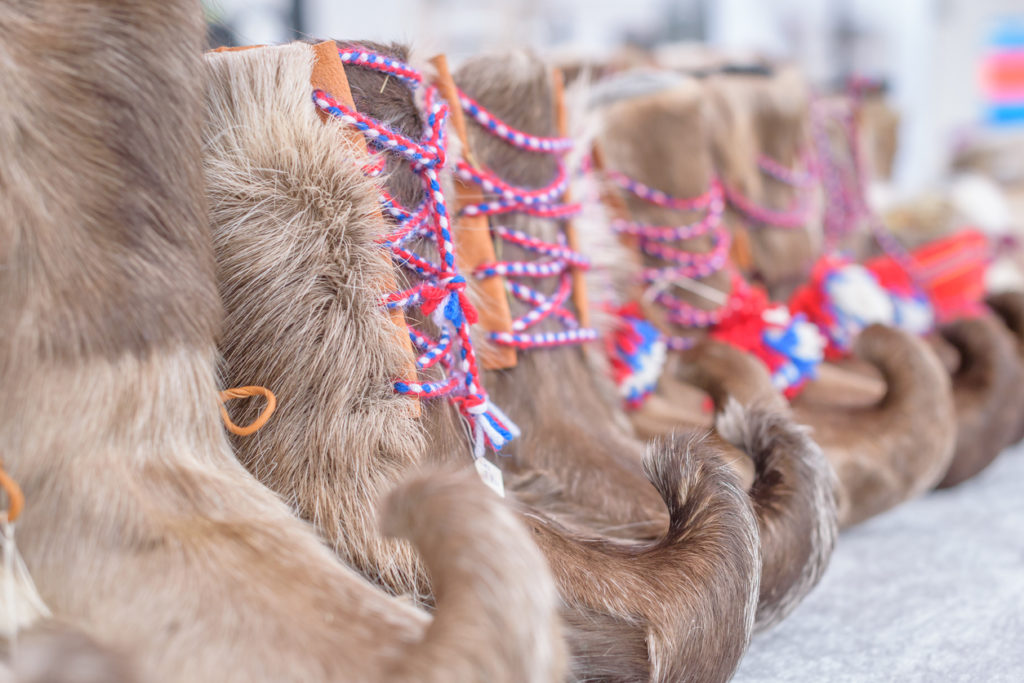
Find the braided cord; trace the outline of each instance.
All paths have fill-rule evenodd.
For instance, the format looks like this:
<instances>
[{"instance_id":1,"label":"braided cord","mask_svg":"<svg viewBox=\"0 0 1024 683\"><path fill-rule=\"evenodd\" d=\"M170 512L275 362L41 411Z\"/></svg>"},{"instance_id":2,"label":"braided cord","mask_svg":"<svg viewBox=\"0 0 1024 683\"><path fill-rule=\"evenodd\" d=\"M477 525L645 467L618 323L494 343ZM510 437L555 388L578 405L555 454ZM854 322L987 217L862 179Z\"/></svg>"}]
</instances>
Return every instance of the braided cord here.
<instances>
[{"instance_id":1,"label":"braided cord","mask_svg":"<svg viewBox=\"0 0 1024 683\"><path fill-rule=\"evenodd\" d=\"M852 120L850 112L837 112L821 101L812 103L811 120L812 136L824 193L824 214L825 252L833 252L845 237L853 231L862 216L862 204L859 199L860 192L855 162L851 167L844 167L832 146L828 131L829 125L839 125L844 132L844 139L850 139Z\"/></svg>"},{"instance_id":2,"label":"braided cord","mask_svg":"<svg viewBox=\"0 0 1024 683\"><path fill-rule=\"evenodd\" d=\"M820 169L825 195L824 227L827 251L836 249L843 238L855 231L861 222L865 223L873 238L885 253L897 263L919 289L923 289L922 281L909 250L900 243L868 203L867 174L861 151L857 111L860 104L860 90L853 85L848 106L842 111L831 110L823 102L816 102L812 107L812 131L817 149L817 164ZM851 161L845 167L832 147L828 134L828 124L838 125L842 133L842 141Z\"/></svg>"},{"instance_id":3,"label":"braided cord","mask_svg":"<svg viewBox=\"0 0 1024 683\"><path fill-rule=\"evenodd\" d=\"M797 201L793 208L782 210L776 210L761 205L732 187L725 185L725 195L730 205L749 219L756 225L765 226L789 230L803 229L810 222L811 206L810 202L801 203Z\"/></svg>"},{"instance_id":4,"label":"braided cord","mask_svg":"<svg viewBox=\"0 0 1024 683\"><path fill-rule=\"evenodd\" d=\"M423 399L446 397L456 405L472 427L474 435L474 457L482 457L485 443L498 451L518 434L518 429L489 399L480 382L476 355L470 336L470 326L477 321L477 314L465 293L466 282L455 266L455 252L447 203L438 174L446 162L446 126L448 106L416 70L396 59L365 50L343 49L338 52L343 64L368 68L396 77L411 89L422 92L425 123L423 135L416 140L393 130L380 121L349 108L322 90L314 90L313 99L317 107L362 133L371 147L383 154L396 156L408 162L423 185L424 200L413 210L405 209L393 196L383 192L381 198L382 211L393 219L399 228L379 241L390 252L394 262L417 275L420 281L406 289L386 295L382 303L386 309L405 309L417 307L432 318L440 332L436 341L410 326L409 333L413 345L422 353L415 362L419 370L442 367L445 377L433 382L395 381L395 392ZM425 238L436 247L436 262L406 246L415 238ZM372 175L383 171L383 163L374 163L364 169Z\"/></svg>"},{"instance_id":5,"label":"braided cord","mask_svg":"<svg viewBox=\"0 0 1024 683\"><path fill-rule=\"evenodd\" d=\"M818 178L813 165L813 157L809 151L805 151L801 156L801 164L795 168L788 167L770 156L763 154L758 157L758 165L761 172L784 184L796 189L806 189L812 187Z\"/></svg>"},{"instance_id":6,"label":"braided cord","mask_svg":"<svg viewBox=\"0 0 1024 683\"><path fill-rule=\"evenodd\" d=\"M731 236L722 223L724 208L723 186L719 180L712 179L709 189L704 193L692 198L677 198L650 187L617 171L606 171L606 177L623 190L643 200L660 207L683 211L703 210L706 214L695 223L679 226L658 226L632 221L614 221L612 227L617 233L635 236L637 249L645 255L665 261L668 265L641 269L639 276L644 285L656 288L671 284L681 279L703 279L727 267ZM668 321L686 328L706 328L717 324L735 309L743 278L733 272L730 293L726 301L715 309L707 310L697 307L662 289L652 299L668 311ZM712 238L712 248L706 252L693 252L680 249L669 244L674 241L689 239L710 234ZM687 337L676 336L665 339L669 349L683 350L692 346L693 340Z\"/></svg>"},{"instance_id":7,"label":"braided cord","mask_svg":"<svg viewBox=\"0 0 1024 683\"><path fill-rule=\"evenodd\" d=\"M491 228L494 237L538 256L536 260L502 261L480 264L473 273L479 279L497 276L505 277L507 289L513 298L533 308L512 321L512 332L489 332L489 339L498 345L514 347L521 350L579 344L597 339L597 330L582 327L566 305L571 300L573 269L585 270L590 267L589 259L569 247L563 234L559 234L556 242L547 242L506 226L498 225ZM516 213L545 218L563 220L578 214L581 209L580 203L565 203L561 201L568 187L569 179L563 162L559 159L557 175L549 184L539 188L529 188L510 184L489 169L475 167L463 160L457 162L456 171L459 177L480 187L490 199L463 207L462 214L491 216ZM459 101L464 110L487 131L519 149L561 156L572 148L572 139L540 137L513 128L460 90ZM543 294L535 288L510 278L527 278L531 280L558 278L556 290L551 296ZM545 320L557 320L563 329L551 332L530 332L531 328Z\"/></svg>"},{"instance_id":8,"label":"braided cord","mask_svg":"<svg viewBox=\"0 0 1024 683\"><path fill-rule=\"evenodd\" d=\"M457 89L460 106L470 116L488 131L512 145L527 151L554 154L564 154L571 150L573 146L572 138L553 138L536 136L516 129L508 125L461 90Z\"/></svg>"}]
</instances>

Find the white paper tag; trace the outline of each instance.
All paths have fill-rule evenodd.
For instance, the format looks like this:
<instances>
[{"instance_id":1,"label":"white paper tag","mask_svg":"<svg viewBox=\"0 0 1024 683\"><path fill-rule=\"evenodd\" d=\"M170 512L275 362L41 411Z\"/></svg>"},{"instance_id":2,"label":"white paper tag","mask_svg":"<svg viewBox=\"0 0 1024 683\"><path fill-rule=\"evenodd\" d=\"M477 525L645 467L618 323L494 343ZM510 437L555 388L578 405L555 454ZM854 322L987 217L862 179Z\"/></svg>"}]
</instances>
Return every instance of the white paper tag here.
<instances>
[{"instance_id":1,"label":"white paper tag","mask_svg":"<svg viewBox=\"0 0 1024 683\"><path fill-rule=\"evenodd\" d=\"M502 473L499 468L484 457L475 458L475 466L480 477L487 486L496 492L499 496L504 497L504 490Z\"/></svg>"}]
</instances>

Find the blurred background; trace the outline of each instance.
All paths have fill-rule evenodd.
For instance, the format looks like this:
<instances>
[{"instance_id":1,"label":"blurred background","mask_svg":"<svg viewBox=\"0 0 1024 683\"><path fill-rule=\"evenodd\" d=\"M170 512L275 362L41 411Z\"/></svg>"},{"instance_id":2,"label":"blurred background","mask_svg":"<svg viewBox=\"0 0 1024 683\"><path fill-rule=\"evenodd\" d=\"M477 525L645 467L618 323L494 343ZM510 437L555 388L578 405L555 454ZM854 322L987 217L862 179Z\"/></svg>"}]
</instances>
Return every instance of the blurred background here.
<instances>
[{"instance_id":1,"label":"blurred background","mask_svg":"<svg viewBox=\"0 0 1024 683\"><path fill-rule=\"evenodd\" d=\"M239 45L281 42L298 38L337 38L409 42L425 51L445 51L452 58L520 45L553 56L606 54L628 45L649 49L698 42L743 52L796 60L819 89L831 89L857 74L886 84L890 102L900 114L900 147L892 180L894 192L908 196L936 185L966 151L1015 148L1024 137L1024 0L626 0L371 0L205 0L213 45ZM1024 157L1002 154L989 172L1009 183L1024 181Z\"/></svg>"}]
</instances>

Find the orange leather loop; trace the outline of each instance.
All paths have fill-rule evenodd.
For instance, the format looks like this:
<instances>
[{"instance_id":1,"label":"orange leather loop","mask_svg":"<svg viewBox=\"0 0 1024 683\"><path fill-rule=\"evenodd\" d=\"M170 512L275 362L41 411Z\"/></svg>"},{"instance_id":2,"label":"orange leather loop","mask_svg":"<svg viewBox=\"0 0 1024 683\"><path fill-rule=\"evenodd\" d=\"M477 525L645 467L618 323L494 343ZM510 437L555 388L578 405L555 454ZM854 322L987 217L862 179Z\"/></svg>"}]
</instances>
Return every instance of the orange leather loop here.
<instances>
[{"instance_id":1,"label":"orange leather loop","mask_svg":"<svg viewBox=\"0 0 1024 683\"><path fill-rule=\"evenodd\" d=\"M210 52L216 53L229 52L235 52L265 47L265 45L259 45L235 46L221 46L208 51Z\"/></svg>"},{"instance_id":2,"label":"orange leather loop","mask_svg":"<svg viewBox=\"0 0 1024 683\"><path fill-rule=\"evenodd\" d=\"M219 397L221 401L220 407L222 418L227 428L231 433L241 436L247 436L254 433L264 426L276 409L276 397L269 389L259 386L247 386L227 389L220 392ZM245 427L241 427L232 422L224 405L225 401L241 398L252 397L261 396L265 397L267 404L265 408L255 421Z\"/></svg>"},{"instance_id":3,"label":"orange leather loop","mask_svg":"<svg viewBox=\"0 0 1024 683\"><path fill-rule=\"evenodd\" d=\"M24 506L24 495L17 482L12 479L3 468L2 463L0 463L0 486L7 495L8 501L8 507L5 515L7 523L14 523L20 515Z\"/></svg>"}]
</instances>

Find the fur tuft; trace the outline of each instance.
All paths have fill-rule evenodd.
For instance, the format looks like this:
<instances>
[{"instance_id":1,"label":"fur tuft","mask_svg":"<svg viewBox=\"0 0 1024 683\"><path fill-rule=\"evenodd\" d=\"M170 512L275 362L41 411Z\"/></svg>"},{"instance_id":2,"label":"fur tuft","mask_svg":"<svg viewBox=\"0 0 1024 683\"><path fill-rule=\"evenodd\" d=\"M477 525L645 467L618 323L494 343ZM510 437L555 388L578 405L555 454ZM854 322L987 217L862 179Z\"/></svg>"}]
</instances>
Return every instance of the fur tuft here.
<instances>
[{"instance_id":1,"label":"fur tuft","mask_svg":"<svg viewBox=\"0 0 1024 683\"><path fill-rule=\"evenodd\" d=\"M748 454L754 462L756 477L750 495L758 518L764 559L757 622L757 630L765 630L778 623L794 609L818 582L826 569L837 537L836 490L838 486L835 474L820 448L810 437L810 429L793 422L791 416L773 407L757 404L744 406L731 399L716 419L716 428L722 437Z\"/></svg>"},{"instance_id":2,"label":"fur tuft","mask_svg":"<svg viewBox=\"0 0 1024 683\"><path fill-rule=\"evenodd\" d=\"M404 482L386 497L382 525L383 532L411 540L426 563L434 588L437 610L423 641L404 657L394 673L396 680L424 680L426 671L444 672L448 680L552 681L551 674L564 668L565 654L557 616L558 596L542 555L512 511L480 482L472 467L458 472L418 476ZM466 637L470 633L502 633L501 637L484 644ZM459 652L462 658L452 659L452 652Z\"/></svg>"}]
</instances>

